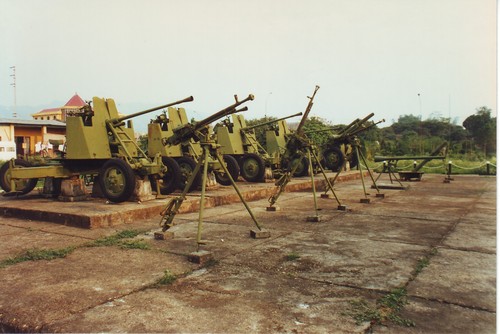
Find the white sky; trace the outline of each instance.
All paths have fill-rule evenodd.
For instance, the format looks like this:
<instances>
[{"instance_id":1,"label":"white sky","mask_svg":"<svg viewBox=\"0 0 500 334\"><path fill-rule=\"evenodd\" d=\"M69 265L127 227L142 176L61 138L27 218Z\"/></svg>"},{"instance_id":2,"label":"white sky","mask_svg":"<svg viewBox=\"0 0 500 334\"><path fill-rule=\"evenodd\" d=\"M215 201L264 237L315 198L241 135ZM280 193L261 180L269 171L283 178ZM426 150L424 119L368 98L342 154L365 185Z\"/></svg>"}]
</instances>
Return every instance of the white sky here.
<instances>
[{"instance_id":1,"label":"white sky","mask_svg":"<svg viewBox=\"0 0 500 334\"><path fill-rule=\"evenodd\" d=\"M65 102L76 92L85 100L97 96L114 98L123 113L135 112L193 95L196 101L185 105L189 117L201 119L232 103L234 93L245 98L250 92L256 96L244 116L248 119L270 115L281 117L304 110L316 84L320 86L311 115L322 117L334 124L345 123L374 112L374 120L385 118L387 126L401 114L458 118L460 123L477 108L485 105L497 111L496 63L497 57L497 2L493 0L184 0L0 0L0 106L12 106L14 99L10 66L17 66L17 106L35 106L57 107L54 101ZM153 114L138 122L146 122Z\"/></svg>"}]
</instances>

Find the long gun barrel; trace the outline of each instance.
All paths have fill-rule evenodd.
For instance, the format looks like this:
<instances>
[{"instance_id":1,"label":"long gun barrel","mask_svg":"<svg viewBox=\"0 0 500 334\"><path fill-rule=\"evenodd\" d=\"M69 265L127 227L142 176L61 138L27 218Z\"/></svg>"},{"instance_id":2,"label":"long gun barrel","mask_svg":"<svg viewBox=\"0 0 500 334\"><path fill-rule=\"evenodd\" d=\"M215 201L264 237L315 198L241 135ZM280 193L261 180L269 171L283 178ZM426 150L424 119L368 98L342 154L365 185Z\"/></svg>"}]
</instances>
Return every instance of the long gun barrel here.
<instances>
[{"instance_id":1,"label":"long gun barrel","mask_svg":"<svg viewBox=\"0 0 500 334\"><path fill-rule=\"evenodd\" d=\"M282 120L286 120L286 119L298 116L300 116L304 113L300 112L298 113L281 118L265 122L255 125L246 127L241 129L241 131L248 131L258 127L265 126L273 123L278 122Z\"/></svg>"},{"instance_id":2,"label":"long gun barrel","mask_svg":"<svg viewBox=\"0 0 500 334\"><path fill-rule=\"evenodd\" d=\"M115 125L120 123L131 118L132 118L145 114L162 109L182 103L186 102L190 102L194 100L193 96L190 96L186 98L172 103L171 103L156 107L142 111L132 114L117 118L110 120L110 124L111 123Z\"/></svg>"},{"instance_id":3,"label":"long gun barrel","mask_svg":"<svg viewBox=\"0 0 500 334\"><path fill-rule=\"evenodd\" d=\"M297 134L302 134L302 129L309 114L312 108L313 104L313 100L316 94L320 87L317 85L316 85L312 96L310 98L308 95L309 102L307 106L303 116L296 131Z\"/></svg>"},{"instance_id":4,"label":"long gun barrel","mask_svg":"<svg viewBox=\"0 0 500 334\"><path fill-rule=\"evenodd\" d=\"M375 156L374 158L374 162L392 161L413 160L434 160L432 159L443 160L447 158L444 156L439 156L435 155L437 156Z\"/></svg>"},{"instance_id":5,"label":"long gun barrel","mask_svg":"<svg viewBox=\"0 0 500 334\"><path fill-rule=\"evenodd\" d=\"M246 106L237 110L237 107L246 102L254 99L254 95L250 94L248 97L243 100L239 101L237 95L234 95L235 103L204 119L198 122L185 124L173 129L174 134L170 137L163 140L165 145L176 145L186 141L192 138L196 139L197 137L196 132L204 128L215 121L231 114L248 110Z\"/></svg>"},{"instance_id":6,"label":"long gun barrel","mask_svg":"<svg viewBox=\"0 0 500 334\"><path fill-rule=\"evenodd\" d=\"M373 123L363 127L361 125L352 131L347 134L347 136L354 136L358 134L359 133L366 131L379 124L386 121L383 119L381 120Z\"/></svg>"},{"instance_id":7,"label":"long gun barrel","mask_svg":"<svg viewBox=\"0 0 500 334\"><path fill-rule=\"evenodd\" d=\"M353 128L357 129L363 124L368 121L368 120L374 116L374 113L371 113L362 119L357 119L352 122L346 127L341 131L340 136L344 136L349 135L349 132L352 131Z\"/></svg>"}]
</instances>

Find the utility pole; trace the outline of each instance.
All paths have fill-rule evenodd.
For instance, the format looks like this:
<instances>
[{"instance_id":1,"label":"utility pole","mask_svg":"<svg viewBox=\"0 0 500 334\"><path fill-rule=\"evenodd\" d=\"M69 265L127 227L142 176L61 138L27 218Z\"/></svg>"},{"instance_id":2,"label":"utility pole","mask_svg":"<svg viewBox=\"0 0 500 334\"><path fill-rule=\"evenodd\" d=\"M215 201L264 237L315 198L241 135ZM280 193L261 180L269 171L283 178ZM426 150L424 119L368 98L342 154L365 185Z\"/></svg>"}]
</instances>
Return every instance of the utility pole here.
<instances>
[{"instance_id":1,"label":"utility pole","mask_svg":"<svg viewBox=\"0 0 500 334\"><path fill-rule=\"evenodd\" d=\"M17 101L16 82L16 67L15 65L10 67L14 73L9 76L13 77L13 82L11 83L11 87L12 85L14 89L14 104L13 115L12 113L13 118L17 118Z\"/></svg>"}]
</instances>

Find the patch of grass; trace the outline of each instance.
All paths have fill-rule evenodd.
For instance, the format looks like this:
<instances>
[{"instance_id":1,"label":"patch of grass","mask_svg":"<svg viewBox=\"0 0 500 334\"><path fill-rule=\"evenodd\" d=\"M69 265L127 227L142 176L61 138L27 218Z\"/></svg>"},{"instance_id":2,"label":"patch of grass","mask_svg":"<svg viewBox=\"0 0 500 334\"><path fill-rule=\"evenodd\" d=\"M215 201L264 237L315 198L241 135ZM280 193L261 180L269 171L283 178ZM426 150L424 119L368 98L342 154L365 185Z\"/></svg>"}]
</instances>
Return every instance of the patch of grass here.
<instances>
[{"instance_id":1,"label":"patch of grass","mask_svg":"<svg viewBox=\"0 0 500 334\"><path fill-rule=\"evenodd\" d=\"M59 258L63 258L74 251L76 247L66 247L68 248L56 249L32 249L28 250L21 254L15 257L0 261L0 268L1 268L19 263L28 261L51 260Z\"/></svg>"},{"instance_id":2,"label":"patch of grass","mask_svg":"<svg viewBox=\"0 0 500 334\"><path fill-rule=\"evenodd\" d=\"M97 239L86 246L91 247L97 247L110 246L121 245L125 243L121 239L126 239L133 238L142 233L141 231L137 230L123 230L113 235Z\"/></svg>"},{"instance_id":3,"label":"patch of grass","mask_svg":"<svg viewBox=\"0 0 500 334\"><path fill-rule=\"evenodd\" d=\"M173 274L168 270L165 270L164 273L163 277L158 280L157 285L165 285L172 284L177 278L177 276Z\"/></svg>"},{"instance_id":4,"label":"patch of grass","mask_svg":"<svg viewBox=\"0 0 500 334\"><path fill-rule=\"evenodd\" d=\"M145 242L141 240L129 240L125 241L121 241L119 244L121 248L126 249L139 249L146 250L150 248L149 246L150 245Z\"/></svg>"},{"instance_id":5,"label":"patch of grass","mask_svg":"<svg viewBox=\"0 0 500 334\"><path fill-rule=\"evenodd\" d=\"M414 276L418 275L423 269L429 265L431 257L437 254L437 248L432 248L430 252L425 256L422 258L418 260L416 267L414 271Z\"/></svg>"},{"instance_id":6,"label":"patch of grass","mask_svg":"<svg viewBox=\"0 0 500 334\"><path fill-rule=\"evenodd\" d=\"M359 300L351 301L351 307L345 314L350 316L355 320L357 325L360 325L364 322L369 322L372 324L383 324L389 322L402 326L411 327L415 326L414 322L408 319L402 318L399 314L407 303L407 293L405 288L399 288L394 290L377 300L376 305L370 305L366 300Z\"/></svg>"},{"instance_id":7,"label":"patch of grass","mask_svg":"<svg viewBox=\"0 0 500 334\"><path fill-rule=\"evenodd\" d=\"M294 261L299 259L300 257L300 255L294 252L290 253L285 256L285 260L288 261Z\"/></svg>"}]
</instances>

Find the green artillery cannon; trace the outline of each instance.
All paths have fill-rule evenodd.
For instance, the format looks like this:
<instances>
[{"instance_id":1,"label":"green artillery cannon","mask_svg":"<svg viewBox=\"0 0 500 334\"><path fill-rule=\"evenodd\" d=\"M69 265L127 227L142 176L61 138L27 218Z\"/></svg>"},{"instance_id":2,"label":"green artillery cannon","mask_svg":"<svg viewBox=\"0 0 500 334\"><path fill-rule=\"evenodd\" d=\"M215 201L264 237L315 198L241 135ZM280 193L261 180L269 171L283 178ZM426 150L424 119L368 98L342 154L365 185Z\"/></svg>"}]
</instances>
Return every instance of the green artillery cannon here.
<instances>
[{"instance_id":1,"label":"green artillery cannon","mask_svg":"<svg viewBox=\"0 0 500 334\"><path fill-rule=\"evenodd\" d=\"M158 193L171 193L176 187L180 171L176 162L172 159L161 159L160 155L150 158L141 150L134 138L134 132L131 118L185 102L193 101L192 96L185 99L125 116L119 117L114 99L105 99L96 97L78 111L67 115L66 124L66 143L60 158L43 161L34 166L30 162L18 159L9 161L0 168L0 186L9 194L27 194L34 188L39 178L52 178L55 185L53 189L53 196L59 195L61 180L84 175L97 175L98 184L103 195L111 202L120 202L128 200L133 194L137 180L150 180L154 183Z\"/></svg>"},{"instance_id":2,"label":"green artillery cannon","mask_svg":"<svg viewBox=\"0 0 500 334\"><path fill-rule=\"evenodd\" d=\"M350 168L355 168L359 163L357 154L354 149L357 141L357 135L362 132L366 131L384 121L384 120L374 123L368 123L369 119L373 117L375 113L371 113L364 118L355 120L345 127L334 127L318 131L336 131L322 148L322 154L326 168L331 170L337 173L342 168L344 161L348 161Z\"/></svg>"},{"instance_id":3,"label":"green artillery cannon","mask_svg":"<svg viewBox=\"0 0 500 334\"><path fill-rule=\"evenodd\" d=\"M201 239L203 215L204 210L205 188L207 175L211 161L216 160L224 173L237 193L253 220L258 229L261 230L261 228L238 188L232 175L219 150L219 146L211 137L209 131L209 124L225 116L247 110L247 106L238 110L237 107L246 102L254 99L254 95L250 95L240 102L235 94L235 103L229 106L199 122L188 123L173 129L174 134L167 138L162 138L163 145L176 145L193 140L200 143L202 149L202 153L199 157L197 163L180 196L170 200L162 211L160 223L164 232L173 226L173 220L180 208L197 174L202 170L202 178L198 228L197 241L198 247L203 243Z\"/></svg>"},{"instance_id":4,"label":"green artillery cannon","mask_svg":"<svg viewBox=\"0 0 500 334\"><path fill-rule=\"evenodd\" d=\"M302 112L289 116L251 126L247 126L243 115L239 114L232 114L232 123L228 118L223 121L218 123L214 128L218 144L221 146L221 153L232 156L238 161L240 169L240 174L247 182L260 182L264 180L266 166L274 170L279 167L279 155L270 155L262 145L256 140L255 129L259 127L269 126L276 123L292 117L302 115Z\"/></svg>"},{"instance_id":5,"label":"green artillery cannon","mask_svg":"<svg viewBox=\"0 0 500 334\"><path fill-rule=\"evenodd\" d=\"M209 129L209 125L219 119L240 111L248 110L247 108L237 109L234 107L230 106L203 120L190 124L183 108L168 108L168 116L164 113L160 115L148 125L148 153L151 157L159 153L164 157L167 156L176 160L181 170L181 179L179 184L182 190L193 173L195 167L203 151L200 141ZM214 156L209 156L209 172L213 172L218 183L225 186L232 185L224 170L218 161ZM237 179L240 171L238 163L231 155L223 154L224 163L234 179ZM189 191L193 190L199 187L202 181L202 175L199 173L195 175Z\"/></svg>"},{"instance_id":6,"label":"green artillery cannon","mask_svg":"<svg viewBox=\"0 0 500 334\"><path fill-rule=\"evenodd\" d=\"M406 181L410 181L413 179L419 181L421 180L423 174L420 170L431 160L445 160L447 156L447 151L448 143L444 142L436 148L429 156L375 156L374 159L375 162L384 162L384 166L382 172L377 179L384 173L389 173L390 179L392 184L392 177L398 180L394 174L394 172L398 172L400 180ZM400 161L404 161L410 160L414 161L418 160L422 160L419 164L415 164L413 168L409 171L398 170L397 163ZM444 149L444 154L438 155L443 152Z\"/></svg>"},{"instance_id":7,"label":"green artillery cannon","mask_svg":"<svg viewBox=\"0 0 500 334\"><path fill-rule=\"evenodd\" d=\"M164 145L161 138L168 138L174 135L173 129L189 123L185 109L181 108L170 107L165 110L148 124L148 156L153 157L158 153L163 157L167 157L172 158L176 161L180 168L181 176L179 182L179 186L182 190L189 177L192 173L196 165L198 157L202 154L201 144L193 139L183 142L177 145ZM201 185L201 173L194 179L191 190L196 189Z\"/></svg>"},{"instance_id":8,"label":"green artillery cannon","mask_svg":"<svg viewBox=\"0 0 500 334\"><path fill-rule=\"evenodd\" d=\"M296 131L285 135L286 142L284 151L281 156L280 165L282 169L282 174L276 182L276 191L269 199L270 204L266 211L276 211L275 205L280 195L285 189L286 185L290 182L292 176L299 175L305 175L310 174L314 200L315 216L307 218L310 221L319 221L318 210L313 170L316 168L320 170L329 190L331 190L339 206L338 207L339 210L345 210L345 206L341 204L333 189L333 187L328 178L319 160L316 146L307 137L303 130L305 122L312 108L314 98L320 87L316 85L313 95L309 98L309 102Z\"/></svg>"}]
</instances>

